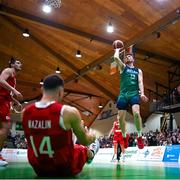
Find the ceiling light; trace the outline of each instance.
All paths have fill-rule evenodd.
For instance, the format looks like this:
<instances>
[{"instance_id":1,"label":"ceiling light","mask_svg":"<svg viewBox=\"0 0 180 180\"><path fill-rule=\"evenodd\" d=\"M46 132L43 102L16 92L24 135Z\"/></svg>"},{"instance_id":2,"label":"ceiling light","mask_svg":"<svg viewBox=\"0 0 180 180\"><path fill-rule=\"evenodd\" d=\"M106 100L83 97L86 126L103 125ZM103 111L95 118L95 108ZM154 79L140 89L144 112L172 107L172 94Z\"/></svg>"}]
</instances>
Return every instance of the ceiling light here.
<instances>
[{"instance_id":1,"label":"ceiling light","mask_svg":"<svg viewBox=\"0 0 180 180\"><path fill-rule=\"evenodd\" d=\"M160 32L156 32L156 37L157 39L160 38L161 34Z\"/></svg>"},{"instance_id":2,"label":"ceiling light","mask_svg":"<svg viewBox=\"0 0 180 180\"><path fill-rule=\"evenodd\" d=\"M114 32L114 28L111 21L113 19L111 18L108 24L107 28L107 32L111 33Z\"/></svg>"},{"instance_id":3,"label":"ceiling light","mask_svg":"<svg viewBox=\"0 0 180 180\"><path fill-rule=\"evenodd\" d=\"M25 29L22 34L24 37L29 37L30 36L29 31L28 29Z\"/></svg>"},{"instance_id":4,"label":"ceiling light","mask_svg":"<svg viewBox=\"0 0 180 180\"><path fill-rule=\"evenodd\" d=\"M50 6L46 4L44 4L42 8L43 12L48 13L52 12L51 11L51 6Z\"/></svg>"},{"instance_id":5,"label":"ceiling light","mask_svg":"<svg viewBox=\"0 0 180 180\"><path fill-rule=\"evenodd\" d=\"M180 8L179 8L176 10L177 14L180 14Z\"/></svg>"},{"instance_id":6,"label":"ceiling light","mask_svg":"<svg viewBox=\"0 0 180 180\"><path fill-rule=\"evenodd\" d=\"M43 79L41 79L40 84L41 85L43 85Z\"/></svg>"},{"instance_id":7,"label":"ceiling light","mask_svg":"<svg viewBox=\"0 0 180 180\"><path fill-rule=\"evenodd\" d=\"M60 68L58 66L55 72L59 74L61 73Z\"/></svg>"},{"instance_id":8,"label":"ceiling light","mask_svg":"<svg viewBox=\"0 0 180 180\"><path fill-rule=\"evenodd\" d=\"M24 104L28 104L28 101L24 101Z\"/></svg>"},{"instance_id":9,"label":"ceiling light","mask_svg":"<svg viewBox=\"0 0 180 180\"><path fill-rule=\"evenodd\" d=\"M77 58L81 58L82 57L81 52L80 50L77 50L76 55Z\"/></svg>"},{"instance_id":10,"label":"ceiling light","mask_svg":"<svg viewBox=\"0 0 180 180\"><path fill-rule=\"evenodd\" d=\"M100 103L98 107L101 109L103 108L103 105Z\"/></svg>"}]
</instances>

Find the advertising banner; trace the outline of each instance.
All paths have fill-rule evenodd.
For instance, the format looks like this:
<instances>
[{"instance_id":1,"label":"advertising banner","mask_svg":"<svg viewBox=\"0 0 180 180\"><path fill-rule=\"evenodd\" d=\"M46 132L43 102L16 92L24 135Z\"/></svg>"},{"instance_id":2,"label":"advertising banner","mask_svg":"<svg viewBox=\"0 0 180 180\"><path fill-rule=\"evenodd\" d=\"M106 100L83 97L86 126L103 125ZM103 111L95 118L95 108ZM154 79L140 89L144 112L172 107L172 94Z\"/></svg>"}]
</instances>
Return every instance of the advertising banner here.
<instances>
[{"instance_id":1,"label":"advertising banner","mask_svg":"<svg viewBox=\"0 0 180 180\"><path fill-rule=\"evenodd\" d=\"M111 162L113 156L114 150L113 148L100 148L98 152L95 156L93 160L93 162L102 163Z\"/></svg>"},{"instance_id":2,"label":"advertising banner","mask_svg":"<svg viewBox=\"0 0 180 180\"><path fill-rule=\"evenodd\" d=\"M125 158L124 158L126 162L137 161L154 161L163 162L161 161L168 162L180 162L180 145L175 145L171 146L156 146L144 147L144 149L138 149L138 147L128 147L125 151ZM28 162L27 155L27 149L3 149L2 152L2 156L9 162ZM98 152L94 158L93 162L102 163L112 162L111 161L113 156L114 150L113 148L100 148Z\"/></svg>"},{"instance_id":3,"label":"advertising banner","mask_svg":"<svg viewBox=\"0 0 180 180\"><path fill-rule=\"evenodd\" d=\"M172 146L166 146L166 147L163 160L165 162L178 162L179 161L180 163L180 145L174 145Z\"/></svg>"},{"instance_id":4,"label":"advertising banner","mask_svg":"<svg viewBox=\"0 0 180 180\"><path fill-rule=\"evenodd\" d=\"M137 156L138 156L137 160L140 161L157 161L162 162L165 150L165 146L150 146L148 147L144 147L144 149L139 149L138 152Z\"/></svg>"},{"instance_id":5,"label":"advertising banner","mask_svg":"<svg viewBox=\"0 0 180 180\"><path fill-rule=\"evenodd\" d=\"M2 152L3 159L4 157L7 161L8 162L28 162L27 155L27 149L3 149Z\"/></svg>"},{"instance_id":6,"label":"advertising banner","mask_svg":"<svg viewBox=\"0 0 180 180\"><path fill-rule=\"evenodd\" d=\"M128 147L125 151L125 156L124 154L125 158L125 162L127 160L128 161L132 160L136 161L138 156L137 157L138 153L138 148L136 147Z\"/></svg>"}]
</instances>

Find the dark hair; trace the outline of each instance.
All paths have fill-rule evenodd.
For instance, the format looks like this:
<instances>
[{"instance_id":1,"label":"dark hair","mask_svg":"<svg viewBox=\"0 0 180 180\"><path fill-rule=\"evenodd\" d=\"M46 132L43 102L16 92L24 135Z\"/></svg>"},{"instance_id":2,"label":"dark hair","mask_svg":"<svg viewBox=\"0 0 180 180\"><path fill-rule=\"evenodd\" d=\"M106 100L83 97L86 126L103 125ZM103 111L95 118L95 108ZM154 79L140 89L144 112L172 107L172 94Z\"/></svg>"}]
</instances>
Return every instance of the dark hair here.
<instances>
[{"instance_id":1,"label":"dark hair","mask_svg":"<svg viewBox=\"0 0 180 180\"><path fill-rule=\"evenodd\" d=\"M14 57L11 57L10 61L9 62L9 66L11 69L11 65L14 64L15 64L16 60Z\"/></svg>"},{"instance_id":2,"label":"dark hair","mask_svg":"<svg viewBox=\"0 0 180 180\"><path fill-rule=\"evenodd\" d=\"M62 78L58 75L56 74L51 74L53 75L46 76L44 79L43 84L43 88L46 90L53 90L59 87L64 87L64 82Z\"/></svg>"}]
</instances>

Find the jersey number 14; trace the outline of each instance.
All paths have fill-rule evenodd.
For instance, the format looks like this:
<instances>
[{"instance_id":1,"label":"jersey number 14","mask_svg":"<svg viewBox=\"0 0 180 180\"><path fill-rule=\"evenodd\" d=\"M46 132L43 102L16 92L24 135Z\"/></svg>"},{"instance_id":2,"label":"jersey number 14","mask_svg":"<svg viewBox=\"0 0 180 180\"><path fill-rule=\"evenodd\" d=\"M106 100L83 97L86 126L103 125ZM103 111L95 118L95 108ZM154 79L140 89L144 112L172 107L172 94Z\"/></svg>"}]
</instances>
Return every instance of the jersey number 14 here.
<instances>
[{"instance_id":1,"label":"jersey number 14","mask_svg":"<svg viewBox=\"0 0 180 180\"><path fill-rule=\"evenodd\" d=\"M42 140L41 141L38 151L39 151L39 154L46 154L51 158L53 157L54 151L52 149L50 138L49 136L44 136ZM33 136L30 136L30 139L31 145L33 149L35 156L38 157L38 153L36 148L34 142ZM46 149L44 148L47 147Z\"/></svg>"}]
</instances>

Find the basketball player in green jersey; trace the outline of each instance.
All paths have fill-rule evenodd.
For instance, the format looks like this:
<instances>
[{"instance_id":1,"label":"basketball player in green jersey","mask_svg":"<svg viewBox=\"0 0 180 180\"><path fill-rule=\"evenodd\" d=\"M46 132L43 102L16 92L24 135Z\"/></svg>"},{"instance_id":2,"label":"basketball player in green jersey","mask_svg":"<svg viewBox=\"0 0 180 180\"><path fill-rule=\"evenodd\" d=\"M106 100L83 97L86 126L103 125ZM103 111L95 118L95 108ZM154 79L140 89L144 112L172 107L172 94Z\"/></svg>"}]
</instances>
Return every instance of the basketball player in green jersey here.
<instances>
[{"instance_id":1,"label":"basketball player in green jersey","mask_svg":"<svg viewBox=\"0 0 180 180\"><path fill-rule=\"evenodd\" d=\"M114 55L114 58L118 66L120 73L121 80L120 81L120 93L118 97L117 104L119 119L120 124L120 128L121 128L124 141L124 147L127 148L128 146L128 141L129 137L126 133L125 124L126 126L125 119L128 106L129 104L132 108L133 115L136 128L138 133L137 140L137 144L139 149L143 149L144 147L143 141L142 138L142 121L140 113L140 99L145 102L149 101L148 100L144 93L143 76L143 74L141 70L135 67L134 66L134 61L133 54L131 53L126 54L126 57L123 64L122 60L119 57L119 53L120 49L116 47Z\"/></svg>"}]
</instances>

